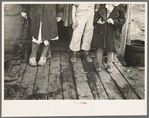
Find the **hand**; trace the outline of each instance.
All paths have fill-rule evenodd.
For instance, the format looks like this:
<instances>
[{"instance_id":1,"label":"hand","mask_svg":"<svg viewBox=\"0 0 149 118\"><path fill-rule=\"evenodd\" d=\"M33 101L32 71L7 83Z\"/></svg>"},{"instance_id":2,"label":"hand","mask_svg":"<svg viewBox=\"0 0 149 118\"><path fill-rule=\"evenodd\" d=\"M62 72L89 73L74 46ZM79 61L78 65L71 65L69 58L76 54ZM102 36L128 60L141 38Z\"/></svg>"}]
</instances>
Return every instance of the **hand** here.
<instances>
[{"instance_id":1,"label":"hand","mask_svg":"<svg viewBox=\"0 0 149 118\"><path fill-rule=\"evenodd\" d=\"M58 17L56 18L57 22L59 22L63 19L60 17Z\"/></svg>"},{"instance_id":2,"label":"hand","mask_svg":"<svg viewBox=\"0 0 149 118\"><path fill-rule=\"evenodd\" d=\"M26 20L27 18L27 13L23 12L21 12L22 18L23 16Z\"/></svg>"},{"instance_id":3,"label":"hand","mask_svg":"<svg viewBox=\"0 0 149 118\"><path fill-rule=\"evenodd\" d=\"M74 28L78 27L78 21L76 20L73 22L72 29L76 29Z\"/></svg>"},{"instance_id":4,"label":"hand","mask_svg":"<svg viewBox=\"0 0 149 118\"><path fill-rule=\"evenodd\" d=\"M105 23L105 21L102 22L101 19L101 18L96 22L101 25Z\"/></svg>"},{"instance_id":5,"label":"hand","mask_svg":"<svg viewBox=\"0 0 149 118\"><path fill-rule=\"evenodd\" d=\"M109 18L107 21L107 23L115 25L114 24L114 23L113 19Z\"/></svg>"}]
</instances>

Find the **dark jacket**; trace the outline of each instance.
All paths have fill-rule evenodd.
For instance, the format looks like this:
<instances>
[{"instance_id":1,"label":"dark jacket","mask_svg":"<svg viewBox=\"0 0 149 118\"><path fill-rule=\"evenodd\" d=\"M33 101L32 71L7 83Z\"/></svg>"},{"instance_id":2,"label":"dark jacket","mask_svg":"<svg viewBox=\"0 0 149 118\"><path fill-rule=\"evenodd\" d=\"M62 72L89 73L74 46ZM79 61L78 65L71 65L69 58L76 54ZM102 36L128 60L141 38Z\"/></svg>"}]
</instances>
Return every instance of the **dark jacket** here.
<instances>
[{"instance_id":1,"label":"dark jacket","mask_svg":"<svg viewBox=\"0 0 149 118\"><path fill-rule=\"evenodd\" d=\"M116 51L116 45L117 47L116 43L121 41L119 40L121 39L120 37L123 24L124 26L125 20L125 10L124 10L122 5L121 4L115 7L114 8L112 12L111 13L107 19L107 15L107 10L105 6L105 4L101 4L98 10L95 14L94 19L94 32L93 36L92 45L93 47L105 49L107 51L117 52ZM101 18L103 22L104 21L106 22L106 20L110 18L112 18L114 22L114 25L110 24L107 23L101 25L96 22Z\"/></svg>"},{"instance_id":2,"label":"dark jacket","mask_svg":"<svg viewBox=\"0 0 149 118\"><path fill-rule=\"evenodd\" d=\"M35 39L38 39L39 30L40 26L40 21L42 21L42 40L49 40L58 36L57 26L57 22L56 20L57 14L58 12L62 12L61 6L60 5L52 4L32 4L31 3L30 8L27 12L30 19L31 31L31 35L34 36Z\"/></svg>"}]
</instances>

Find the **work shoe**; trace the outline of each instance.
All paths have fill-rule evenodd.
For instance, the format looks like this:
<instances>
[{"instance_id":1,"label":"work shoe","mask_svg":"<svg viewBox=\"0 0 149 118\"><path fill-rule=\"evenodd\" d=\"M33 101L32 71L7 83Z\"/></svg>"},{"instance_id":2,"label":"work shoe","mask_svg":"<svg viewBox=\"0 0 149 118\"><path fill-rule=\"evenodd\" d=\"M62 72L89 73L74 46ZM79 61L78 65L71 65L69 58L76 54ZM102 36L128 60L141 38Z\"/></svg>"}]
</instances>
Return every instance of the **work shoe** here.
<instances>
[{"instance_id":1,"label":"work shoe","mask_svg":"<svg viewBox=\"0 0 149 118\"><path fill-rule=\"evenodd\" d=\"M92 62L92 60L89 55L85 55L84 58L85 61L88 62Z\"/></svg>"},{"instance_id":2,"label":"work shoe","mask_svg":"<svg viewBox=\"0 0 149 118\"><path fill-rule=\"evenodd\" d=\"M38 65L42 66L46 64L46 57L40 57L40 59L38 63Z\"/></svg>"},{"instance_id":3,"label":"work shoe","mask_svg":"<svg viewBox=\"0 0 149 118\"><path fill-rule=\"evenodd\" d=\"M113 67L111 66L107 66L107 71L110 73L114 72L113 71Z\"/></svg>"},{"instance_id":4,"label":"work shoe","mask_svg":"<svg viewBox=\"0 0 149 118\"><path fill-rule=\"evenodd\" d=\"M31 57L29 60L29 64L32 66L37 66L36 58L35 57Z\"/></svg>"},{"instance_id":5,"label":"work shoe","mask_svg":"<svg viewBox=\"0 0 149 118\"><path fill-rule=\"evenodd\" d=\"M73 55L70 60L72 61L70 62L77 62L77 58L76 55Z\"/></svg>"}]
</instances>

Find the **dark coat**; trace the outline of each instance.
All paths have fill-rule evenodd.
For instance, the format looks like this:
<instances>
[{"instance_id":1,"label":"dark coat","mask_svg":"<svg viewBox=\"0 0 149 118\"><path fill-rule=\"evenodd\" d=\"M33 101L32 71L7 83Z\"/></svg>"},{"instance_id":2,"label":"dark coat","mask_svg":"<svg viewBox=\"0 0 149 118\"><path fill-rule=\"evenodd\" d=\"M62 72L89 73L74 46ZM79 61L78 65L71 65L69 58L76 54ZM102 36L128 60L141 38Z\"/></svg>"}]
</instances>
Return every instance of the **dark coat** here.
<instances>
[{"instance_id":1,"label":"dark coat","mask_svg":"<svg viewBox=\"0 0 149 118\"><path fill-rule=\"evenodd\" d=\"M61 16L63 23L63 25L67 27L72 25L72 4L65 4L61 5L63 6L63 12L61 12L63 13L59 12L61 14L60 18Z\"/></svg>"},{"instance_id":2,"label":"dark coat","mask_svg":"<svg viewBox=\"0 0 149 118\"><path fill-rule=\"evenodd\" d=\"M125 20L125 10L124 10L122 5L118 5L116 8L115 6L113 10L107 19L107 15L107 9L106 9L104 4L100 5L100 6L98 10L95 14L94 21L94 31L92 43L92 46L97 48L101 48L107 51L116 52L117 41L119 43L121 38L120 37L123 24L124 26ZM103 22L104 21L106 22L106 20L110 18L112 18L114 22L114 25L110 24L107 23L101 25L96 22L101 18Z\"/></svg>"},{"instance_id":3,"label":"dark coat","mask_svg":"<svg viewBox=\"0 0 149 118\"><path fill-rule=\"evenodd\" d=\"M52 4L32 4L30 5L30 9L28 12L27 10L28 14L28 15L30 19L31 31L31 35L34 36L35 39L38 39L39 30L40 26L40 21L42 21L42 40L49 40L58 36L57 25L56 16L57 18L57 12L62 12L61 9L60 5Z\"/></svg>"}]
</instances>

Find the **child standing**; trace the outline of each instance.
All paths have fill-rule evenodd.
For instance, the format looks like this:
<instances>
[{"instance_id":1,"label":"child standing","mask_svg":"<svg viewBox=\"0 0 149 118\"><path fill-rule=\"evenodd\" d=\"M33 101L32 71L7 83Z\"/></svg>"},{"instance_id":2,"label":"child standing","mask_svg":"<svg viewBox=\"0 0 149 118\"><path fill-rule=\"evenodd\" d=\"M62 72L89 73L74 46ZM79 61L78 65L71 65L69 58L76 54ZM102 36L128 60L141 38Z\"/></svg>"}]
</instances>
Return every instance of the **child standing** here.
<instances>
[{"instance_id":1,"label":"child standing","mask_svg":"<svg viewBox=\"0 0 149 118\"><path fill-rule=\"evenodd\" d=\"M88 62L92 62L91 58L89 56L90 45L91 43L93 32L93 24L94 12L94 8L95 4L73 4L72 9L72 18L73 26L72 24L73 31L73 35L71 41L70 46L69 46L72 51L73 51L73 55L71 59L71 62L75 62L77 61L76 57L76 53L80 50L80 46L83 51L84 49L84 59ZM81 38L82 40L82 46L81 43Z\"/></svg>"},{"instance_id":2,"label":"child standing","mask_svg":"<svg viewBox=\"0 0 149 118\"><path fill-rule=\"evenodd\" d=\"M48 49L50 45L50 40L54 38L57 38L58 35L57 30L57 20L56 22L57 12L55 12L62 8L59 6L61 5L51 4L31 4L30 6L30 10L28 11L22 12L22 16L26 18L27 18L27 12L30 19L31 28L32 42L32 47L31 54L29 59L29 63L31 66L44 65L46 64L47 57L46 59ZM37 51L41 43L44 43L40 59L37 65L36 58Z\"/></svg>"},{"instance_id":3,"label":"child standing","mask_svg":"<svg viewBox=\"0 0 149 118\"><path fill-rule=\"evenodd\" d=\"M101 67L103 56L103 50L107 51L107 71L109 72L113 72L112 61L113 63L113 56L115 52L116 54L116 43L119 42L120 42L120 36L122 28L125 22L125 10L123 9L123 5L119 4L101 4L98 10L95 14L94 21L94 33L92 42L92 46L96 47L97 49L97 58L98 64L96 70L97 71L101 71Z\"/></svg>"}]
</instances>

